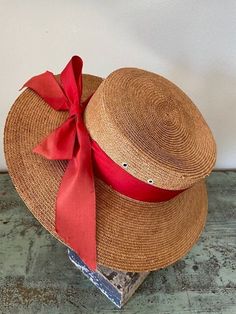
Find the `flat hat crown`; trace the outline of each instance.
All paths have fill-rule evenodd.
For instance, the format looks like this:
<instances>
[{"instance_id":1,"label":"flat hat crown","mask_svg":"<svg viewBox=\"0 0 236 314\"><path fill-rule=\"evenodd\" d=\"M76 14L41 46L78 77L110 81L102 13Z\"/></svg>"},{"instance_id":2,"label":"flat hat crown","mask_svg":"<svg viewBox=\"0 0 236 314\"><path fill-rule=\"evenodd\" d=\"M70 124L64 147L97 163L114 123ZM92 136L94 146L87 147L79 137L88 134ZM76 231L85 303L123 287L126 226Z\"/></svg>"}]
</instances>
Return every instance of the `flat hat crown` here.
<instances>
[{"instance_id":1,"label":"flat hat crown","mask_svg":"<svg viewBox=\"0 0 236 314\"><path fill-rule=\"evenodd\" d=\"M215 162L216 154L216 145L211 132L200 112L188 96L176 85L159 75L135 68L122 68L111 73L101 84L90 101L85 112L85 122L91 136L110 157L119 165L125 167L128 172L143 181L165 189L179 189L186 188L205 177L210 173Z\"/></svg>"}]
</instances>

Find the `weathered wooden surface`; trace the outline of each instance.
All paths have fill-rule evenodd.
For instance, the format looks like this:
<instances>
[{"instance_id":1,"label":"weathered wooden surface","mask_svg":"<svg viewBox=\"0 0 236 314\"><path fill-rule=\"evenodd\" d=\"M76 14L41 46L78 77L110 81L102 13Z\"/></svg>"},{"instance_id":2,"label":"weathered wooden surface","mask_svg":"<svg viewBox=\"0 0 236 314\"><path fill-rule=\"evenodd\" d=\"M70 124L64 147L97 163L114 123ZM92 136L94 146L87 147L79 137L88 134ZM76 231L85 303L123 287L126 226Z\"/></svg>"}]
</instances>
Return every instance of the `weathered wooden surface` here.
<instances>
[{"instance_id":1,"label":"weathered wooden surface","mask_svg":"<svg viewBox=\"0 0 236 314\"><path fill-rule=\"evenodd\" d=\"M118 309L99 292L88 279L78 272L69 260L65 248L41 227L26 209L13 188L8 175L4 174L0 175L0 313L28 314L35 313L59 313L63 314L74 313L143 313L147 314L160 313L177 313L181 314L192 313L209 313L236 314L236 172L215 172L208 179L209 201L209 212L208 221L204 232L199 242L185 258L169 268L150 274L135 294L122 310Z\"/></svg>"},{"instance_id":2,"label":"weathered wooden surface","mask_svg":"<svg viewBox=\"0 0 236 314\"><path fill-rule=\"evenodd\" d=\"M100 265L98 265L97 271L91 271L75 252L69 249L68 250L68 255L73 264L86 276L104 295L120 309L130 298L146 278L150 272L123 272L116 270Z\"/></svg>"}]
</instances>

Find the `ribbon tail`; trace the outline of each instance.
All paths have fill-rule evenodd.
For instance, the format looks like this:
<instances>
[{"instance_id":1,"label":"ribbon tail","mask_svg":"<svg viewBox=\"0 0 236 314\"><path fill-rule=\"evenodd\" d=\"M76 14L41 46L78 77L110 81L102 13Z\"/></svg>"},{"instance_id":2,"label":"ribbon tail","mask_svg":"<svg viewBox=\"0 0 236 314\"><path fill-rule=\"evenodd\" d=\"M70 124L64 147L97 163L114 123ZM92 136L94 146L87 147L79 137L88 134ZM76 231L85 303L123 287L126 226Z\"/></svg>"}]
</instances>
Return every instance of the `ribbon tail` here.
<instances>
[{"instance_id":1,"label":"ribbon tail","mask_svg":"<svg viewBox=\"0 0 236 314\"><path fill-rule=\"evenodd\" d=\"M39 154L48 159L53 160L68 160L73 158L75 141L76 137L76 125L74 117L70 117L58 128L56 129L49 135L38 145L33 149L33 152Z\"/></svg>"},{"instance_id":2,"label":"ribbon tail","mask_svg":"<svg viewBox=\"0 0 236 314\"><path fill-rule=\"evenodd\" d=\"M80 257L87 266L92 270L96 270L96 212L94 179L93 176L91 154L91 149L89 137L82 130L82 135L80 131L80 147L75 157L69 161L58 192L56 206L56 230L59 235Z\"/></svg>"}]
</instances>

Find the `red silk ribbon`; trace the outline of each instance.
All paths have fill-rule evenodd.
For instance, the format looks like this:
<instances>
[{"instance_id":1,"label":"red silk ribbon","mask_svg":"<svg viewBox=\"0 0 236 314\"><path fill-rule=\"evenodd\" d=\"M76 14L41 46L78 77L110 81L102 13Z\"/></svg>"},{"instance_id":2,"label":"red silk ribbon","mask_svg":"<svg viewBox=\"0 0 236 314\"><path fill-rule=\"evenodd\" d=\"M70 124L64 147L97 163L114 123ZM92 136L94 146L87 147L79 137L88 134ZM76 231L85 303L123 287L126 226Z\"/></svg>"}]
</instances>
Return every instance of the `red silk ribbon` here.
<instances>
[{"instance_id":1,"label":"red silk ribbon","mask_svg":"<svg viewBox=\"0 0 236 314\"><path fill-rule=\"evenodd\" d=\"M48 159L59 160L69 160L68 164L61 182L57 196L56 205L56 230L60 237L73 249L92 270L96 269L96 214L94 177L93 175L90 137L83 122L83 112L87 102L81 104L82 86L82 68L83 62L81 58L74 56L60 75L59 81L57 81L52 73L48 71L32 78L25 85L38 93L54 110L65 110L69 111L69 117L61 126L54 131L35 148L34 152L39 154Z\"/></svg>"},{"instance_id":2,"label":"red silk ribbon","mask_svg":"<svg viewBox=\"0 0 236 314\"><path fill-rule=\"evenodd\" d=\"M58 110L69 111L69 116L66 121L43 140L33 151L51 160L69 160L67 167L64 174L57 194L56 205L56 230L58 234L80 257L90 269L96 270L96 205L94 174L118 192L129 197L140 201L153 202L160 202L169 200L183 191L164 190L137 179L116 163L103 151L95 141L91 139L83 121L83 112L91 96L85 102L81 103L82 87L82 71L83 61L79 56L73 56L57 80L52 72L46 72L30 79L24 86L30 88L42 97L53 109Z\"/></svg>"}]
</instances>

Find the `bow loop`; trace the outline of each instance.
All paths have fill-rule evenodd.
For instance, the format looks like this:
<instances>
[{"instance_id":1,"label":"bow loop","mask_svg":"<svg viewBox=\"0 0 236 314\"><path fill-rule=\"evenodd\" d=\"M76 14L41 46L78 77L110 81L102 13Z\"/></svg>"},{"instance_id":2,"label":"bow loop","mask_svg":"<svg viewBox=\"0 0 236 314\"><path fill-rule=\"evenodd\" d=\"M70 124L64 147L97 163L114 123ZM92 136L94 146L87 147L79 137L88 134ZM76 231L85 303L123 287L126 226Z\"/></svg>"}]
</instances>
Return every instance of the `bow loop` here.
<instances>
[{"instance_id":1,"label":"bow loop","mask_svg":"<svg viewBox=\"0 0 236 314\"><path fill-rule=\"evenodd\" d=\"M81 112L81 108L80 104L82 92L82 70L83 62L81 58L77 56L74 56L62 72L60 77L62 86L65 93L69 101L70 105L70 115L76 114L80 114Z\"/></svg>"},{"instance_id":2,"label":"bow loop","mask_svg":"<svg viewBox=\"0 0 236 314\"><path fill-rule=\"evenodd\" d=\"M55 130L46 138L38 145L34 148L33 152L41 155L50 160L71 160L74 155L74 150L76 142L76 126L75 117L69 117L62 125Z\"/></svg>"},{"instance_id":3,"label":"bow loop","mask_svg":"<svg viewBox=\"0 0 236 314\"><path fill-rule=\"evenodd\" d=\"M52 72L46 71L46 72L39 75L33 77L25 83L23 87L27 87L33 90L34 91L50 105L53 109L58 110L68 110L69 108L68 100L64 94L64 93L59 83L56 79Z\"/></svg>"}]
</instances>

